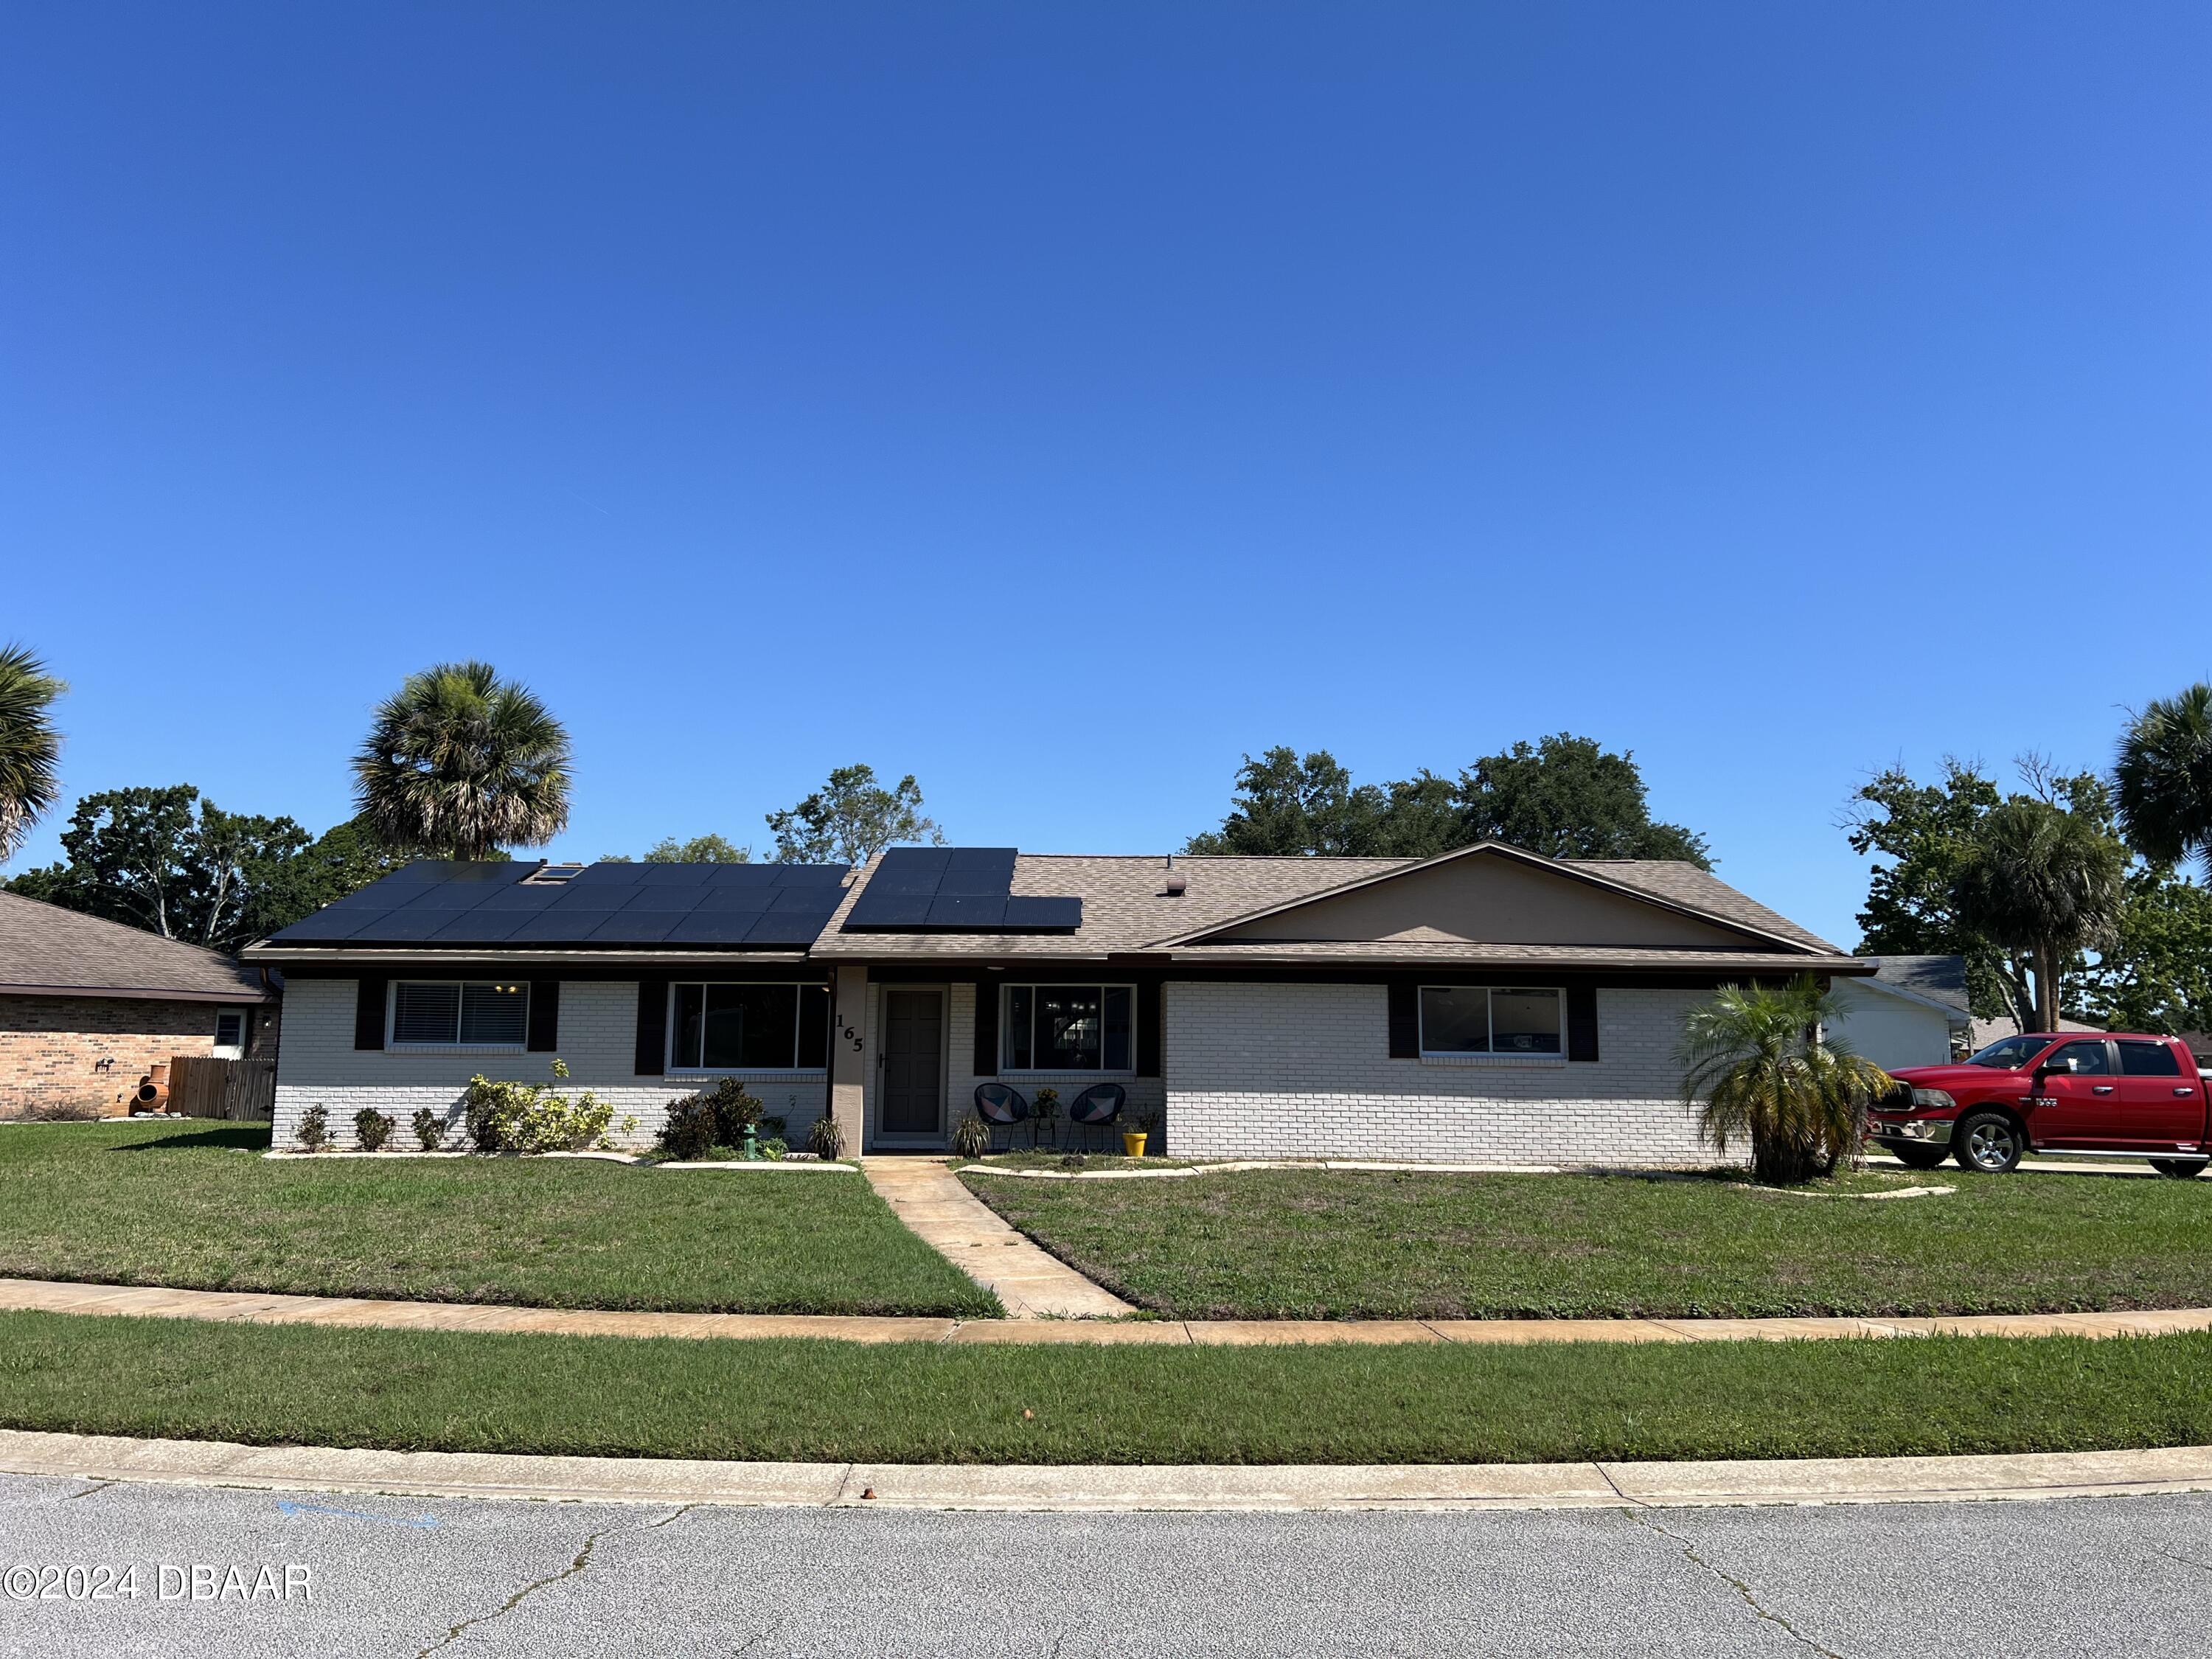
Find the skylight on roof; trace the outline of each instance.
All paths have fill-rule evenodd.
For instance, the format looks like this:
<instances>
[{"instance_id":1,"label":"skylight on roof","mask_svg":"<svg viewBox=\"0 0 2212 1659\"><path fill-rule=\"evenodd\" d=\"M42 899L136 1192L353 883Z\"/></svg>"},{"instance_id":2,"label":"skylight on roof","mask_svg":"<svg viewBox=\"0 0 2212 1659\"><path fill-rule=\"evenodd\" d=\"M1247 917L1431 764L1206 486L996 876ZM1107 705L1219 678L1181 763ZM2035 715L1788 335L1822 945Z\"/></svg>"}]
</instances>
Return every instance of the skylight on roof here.
<instances>
[{"instance_id":1,"label":"skylight on roof","mask_svg":"<svg viewBox=\"0 0 2212 1659\"><path fill-rule=\"evenodd\" d=\"M580 874L586 866L580 863L568 863L558 864L549 863L542 866L524 878L525 884L558 884L566 883Z\"/></svg>"}]
</instances>

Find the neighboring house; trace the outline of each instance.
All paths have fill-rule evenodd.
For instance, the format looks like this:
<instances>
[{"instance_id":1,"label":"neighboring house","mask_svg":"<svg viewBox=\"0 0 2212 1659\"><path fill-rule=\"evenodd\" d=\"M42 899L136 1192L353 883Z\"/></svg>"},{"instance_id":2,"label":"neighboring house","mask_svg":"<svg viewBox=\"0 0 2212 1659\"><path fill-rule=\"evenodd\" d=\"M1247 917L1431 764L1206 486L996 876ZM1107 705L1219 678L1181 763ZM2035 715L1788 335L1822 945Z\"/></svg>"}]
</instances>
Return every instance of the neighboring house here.
<instances>
[{"instance_id":1,"label":"neighboring house","mask_svg":"<svg viewBox=\"0 0 2212 1659\"><path fill-rule=\"evenodd\" d=\"M1878 964L1873 977L1838 981L1832 991L1841 1015L1831 1027L1855 1052L1886 1068L1946 1064L1969 1052L1973 1022L1969 1005L1965 958L1960 956L1889 956L1865 959Z\"/></svg>"},{"instance_id":2,"label":"neighboring house","mask_svg":"<svg viewBox=\"0 0 2212 1659\"><path fill-rule=\"evenodd\" d=\"M1976 1052L2006 1037L2015 1036L2032 1029L2008 1017L1974 1019L1969 1039L1969 1052ZM2063 1032L2094 1032L2106 1030L2102 1025L2062 1016L2057 1024L2057 1030Z\"/></svg>"},{"instance_id":3,"label":"neighboring house","mask_svg":"<svg viewBox=\"0 0 2212 1659\"><path fill-rule=\"evenodd\" d=\"M855 1151L940 1150L983 1079L1074 1092L1106 1079L1125 1086L1132 1115L1159 1111L1171 1150L1189 1156L1382 1154L1429 1159L1694 1162L1703 1158L1674 1056L1684 1015L1724 981L1869 975L1873 969L1692 866L1672 862L1556 860L1487 842L1430 860L1054 856L988 848L893 848L855 872L839 866L416 864L246 950L247 960L284 970L289 1029L277 1081L277 1141L317 1103L337 1126L369 1104L404 1122L422 1106L453 1116L471 1074L538 1079L556 1052L584 1087L654 1132L670 1100L716 1076L741 1078L798 1139L831 1107Z\"/></svg>"},{"instance_id":4,"label":"neighboring house","mask_svg":"<svg viewBox=\"0 0 2212 1659\"><path fill-rule=\"evenodd\" d=\"M128 1097L153 1063L180 1055L267 1055L275 1053L278 994L262 971L215 951L12 894L0 893L0 1116L14 1116L36 1107L90 1102L111 1115L129 1110Z\"/></svg>"}]
</instances>

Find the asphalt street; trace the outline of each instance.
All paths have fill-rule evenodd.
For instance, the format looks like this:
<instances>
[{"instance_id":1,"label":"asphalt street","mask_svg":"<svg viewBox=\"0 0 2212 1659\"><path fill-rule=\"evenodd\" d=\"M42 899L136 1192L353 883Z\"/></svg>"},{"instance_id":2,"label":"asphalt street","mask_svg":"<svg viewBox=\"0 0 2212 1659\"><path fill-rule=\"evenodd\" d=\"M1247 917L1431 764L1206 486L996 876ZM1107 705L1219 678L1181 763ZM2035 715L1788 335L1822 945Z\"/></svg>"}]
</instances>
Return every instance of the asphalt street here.
<instances>
[{"instance_id":1,"label":"asphalt street","mask_svg":"<svg viewBox=\"0 0 2212 1659\"><path fill-rule=\"evenodd\" d=\"M10 1656L546 1656L925 1655L928 1656L1607 1654L1911 1656L2212 1655L2212 1496L1949 1504L1483 1513L1041 1516L651 1507L330 1496L0 1476L0 1651Z\"/></svg>"}]
</instances>

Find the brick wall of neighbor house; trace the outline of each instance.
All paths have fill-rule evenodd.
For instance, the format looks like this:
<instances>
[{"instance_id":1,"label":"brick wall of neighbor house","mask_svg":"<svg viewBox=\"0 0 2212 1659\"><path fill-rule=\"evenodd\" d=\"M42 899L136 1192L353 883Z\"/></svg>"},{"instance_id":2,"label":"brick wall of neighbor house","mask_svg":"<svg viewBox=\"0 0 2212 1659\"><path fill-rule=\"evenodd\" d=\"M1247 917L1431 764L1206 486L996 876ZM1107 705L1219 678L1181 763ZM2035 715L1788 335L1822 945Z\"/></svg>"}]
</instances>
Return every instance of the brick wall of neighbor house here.
<instances>
[{"instance_id":1,"label":"brick wall of neighbor house","mask_svg":"<svg viewBox=\"0 0 2212 1659\"><path fill-rule=\"evenodd\" d=\"M1172 981L1164 989L1168 1140L1175 1155L1197 1158L1353 1155L1488 1163L1612 1162L1701 1165L1715 1160L1697 1138L1693 1115L1677 1098L1680 1073L1673 1059L1684 1015L1702 994L1686 990L1599 990L1600 1060L1595 1062L1427 1061L1388 1057L1387 993L1384 986Z\"/></svg>"},{"instance_id":2,"label":"brick wall of neighbor house","mask_svg":"<svg viewBox=\"0 0 2212 1659\"><path fill-rule=\"evenodd\" d=\"M978 1076L974 1070L975 985L971 981L954 981L942 988L947 994L945 1106L944 1126L945 1139L960 1119L974 1110L974 1091L983 1081L1002 1081L1034 1100L1038 1090L1048 1085L1059 1091L1062 1111L1060 1127L1063 1144L1068 1140L1066 1109L1082 1091L1099 1082L1118 1082L1128 1091L1123 1117L1129 1120L1147 1109L1160 1109L1165 1099L1163 1079L1139 1078L1129 1073L1007 1073L996 1077ZM864 1101L870 1146L877 1139L878 1073L872 1063L863 1079ZM872 985L868 1000L867 1053L879 1053L882 985ZM1017 1145L1027 1146L1025 1131L1016 1137Z\"/></svg>"},{"instance_id":3,"label":"brick wall of neighbor house","mask_svg":"<svg viewBox=\"0 0 2212 1659\"><path fill-rule=\"evenodd\" d=\"M113 1115L128 1111L127 1097L153 1062L180 1055L205 1055L212 1049L216 1010L208 1003L116 998L0 996L0 1116L18 1116L32 1107L90 1101Z\"/></svg>"},{"instance_id":4,"label":"brick wall of neighbor house","mask_svg":"<svg viewBox=\"0 0 2212 1659\"><path fill-rule=\"evenodd\" d=\"M294 979L286 987L283 1040L278 1065L274 1145L295 1145L299 1115L314 1103L324 1104L334 1142L351 1146L354 1114L369 1106L394 1118L396 1146L412 1147L412 1114L425 1106L458 1124L463 1095L471 1075L530 1082L550 1082L550 1054L493 1048L427 1051L356 1050L353 1045L356 983L349 980ZM626 1114L637 1118L635 1133L617 1141L636 1146L648 1146L665 1120L666 1103L714 1080L698 1076L641 1077L634 1074L637 988L633 981L565 981L562 987L556 1052L571 1071L563 1090L572 1095L587 1089L613 1106L617 1127ZM787 1118L787 1138L794 1148L803 1148L807 1131L826 1106L826 1074L817 1072L738 1074L771 1115Z\"/></svg>"}]
</instances>

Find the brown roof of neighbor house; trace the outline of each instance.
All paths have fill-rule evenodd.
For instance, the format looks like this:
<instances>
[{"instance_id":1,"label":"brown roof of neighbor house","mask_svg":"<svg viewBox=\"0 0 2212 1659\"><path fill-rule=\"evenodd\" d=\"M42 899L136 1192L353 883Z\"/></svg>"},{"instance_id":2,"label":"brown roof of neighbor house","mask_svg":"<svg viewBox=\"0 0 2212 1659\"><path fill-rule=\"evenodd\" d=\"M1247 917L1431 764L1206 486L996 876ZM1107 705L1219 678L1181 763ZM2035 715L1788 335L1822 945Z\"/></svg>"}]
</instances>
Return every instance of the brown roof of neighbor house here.
<instances>
[{"instance_id":1,"label":"brown roof of neighbor house","mask_svg":"<svg viewBox=\"0 0 2212 1659\"><path fill-rule=\"evenodd\" d=\"M842 933L845 918L881 856L864 867L811 953L817 958L1078 958L1140 952L1168 953L1181 960L1500 964L1572 962L1608 967L1775 969L1778 957L1793 970L1864 971L1849 955L1692 866L1654 860L1549 860L1503 848L1513 855L1746 931L1740 948L1696 950L1434 940L1196 942L1195 937L1289 905L1437 862L1429 860L1304 857L1174 857L1171 866L1188 883L1180 897L1166 890L1170 860L1163 855L1019 855L1010 887L1015 896L1081 897L1083 921L1072 933Z\"/></svg>"},{"instance_id":2,"label":"brown roof of neighbor house","mask_svg":"<svg viewBox=\"0 0 2212 1659\"><path fill-rule=\"evenodd\" d=\"M74 996L103 995L143 999L254 1003L274 1000L259 972L216 951L13 894L0 893L0 994Z\"/></svg>"}]
</instances>

